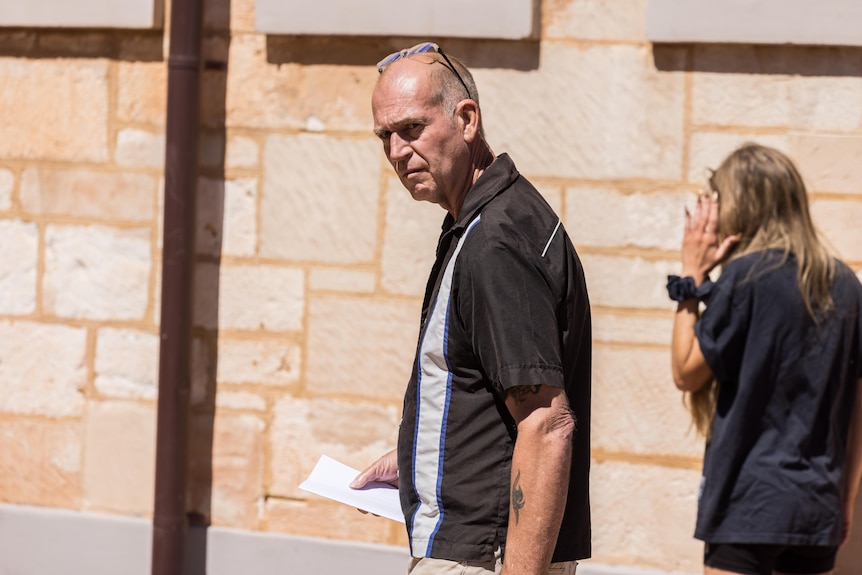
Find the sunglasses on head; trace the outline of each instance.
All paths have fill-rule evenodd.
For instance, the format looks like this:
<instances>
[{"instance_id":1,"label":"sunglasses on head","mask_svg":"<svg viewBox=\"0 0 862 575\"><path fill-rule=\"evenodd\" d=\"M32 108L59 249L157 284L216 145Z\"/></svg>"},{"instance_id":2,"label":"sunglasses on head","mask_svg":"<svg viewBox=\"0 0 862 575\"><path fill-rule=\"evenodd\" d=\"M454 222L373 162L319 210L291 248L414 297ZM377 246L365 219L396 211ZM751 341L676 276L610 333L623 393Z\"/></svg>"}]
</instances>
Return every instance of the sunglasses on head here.
<instances>
[{"instance_id":1,"label":"sunglasses on head","mask_svg":"<svg viewBox=\"0 0 862 575\"><path fill-rule=\"evenodd\" d=\"M400 50L389 55L378 62L377 67L378 72L382 73L385 67L403 58L409 58L416 55L431 52L438 53L445 61L448 67L455 75L465 89L468 98L473 98L467 85L451 61L437 44L433 42L423 42L410 48Z\"/></svg>"}]
</instances>

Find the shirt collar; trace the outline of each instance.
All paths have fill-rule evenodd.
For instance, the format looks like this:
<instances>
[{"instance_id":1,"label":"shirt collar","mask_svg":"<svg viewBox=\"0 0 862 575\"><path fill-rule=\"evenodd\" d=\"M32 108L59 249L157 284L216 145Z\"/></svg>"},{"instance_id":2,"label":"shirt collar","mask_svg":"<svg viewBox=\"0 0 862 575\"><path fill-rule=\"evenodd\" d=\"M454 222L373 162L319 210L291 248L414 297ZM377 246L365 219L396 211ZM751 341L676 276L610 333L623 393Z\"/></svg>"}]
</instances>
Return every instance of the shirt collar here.
<instances>
[{"instance_id":1,"label":"shirt collar","mask_svg":"<svg viewBox=\"0 0 862 575\"><path fill-rule=\"evenodd\" d=\"M443 224L443 231L454 231L463 230L469 224L488 202L510 186L520 175L511 159L507 153L502 153L483 172L469 190L461 207L457 221L448 213Z\"/></svg>"}]
</instances>

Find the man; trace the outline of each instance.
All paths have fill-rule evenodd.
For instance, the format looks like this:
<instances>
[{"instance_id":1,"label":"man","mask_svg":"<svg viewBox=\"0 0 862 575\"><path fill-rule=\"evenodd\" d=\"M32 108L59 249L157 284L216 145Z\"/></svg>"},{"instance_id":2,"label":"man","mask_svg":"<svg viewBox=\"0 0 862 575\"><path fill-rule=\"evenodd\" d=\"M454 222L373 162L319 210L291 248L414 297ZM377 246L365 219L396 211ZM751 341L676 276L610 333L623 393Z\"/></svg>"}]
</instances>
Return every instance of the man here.
<instances>
[{"instance_id":1,"label":"man","mask_svg":"<svg viewBox=\"0 0 862 575\"><path fill-rule=\"evenodd\" d=\"M352 484L355 489L372 480L398 485L411 545L410 575L438 573L570 574L590 554L589 457L591 329L588 297L580 262L557 216L505 154L495 157L484 138L477 92L471 73L458 61L447 58L435 43L426 43L390 56L377 65L381 74L372 96L374 131L398 177L414 199L435 202L448 211L424 299L420 337L412 376L407 388L397 450L389 452L361 473Z\"/></svg>"}]
</instances>

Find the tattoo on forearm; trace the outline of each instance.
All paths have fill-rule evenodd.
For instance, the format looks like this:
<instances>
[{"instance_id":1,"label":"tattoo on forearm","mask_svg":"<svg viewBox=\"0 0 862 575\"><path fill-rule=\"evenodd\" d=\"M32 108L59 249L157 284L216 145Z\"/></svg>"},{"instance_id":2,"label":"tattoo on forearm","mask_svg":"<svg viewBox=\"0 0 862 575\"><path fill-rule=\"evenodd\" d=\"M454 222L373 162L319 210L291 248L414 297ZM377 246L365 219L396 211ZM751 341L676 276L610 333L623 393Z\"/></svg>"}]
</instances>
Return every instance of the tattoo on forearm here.
<instances>
[{"instance_id":1,"label":"tattoo on forearm","mask_svg":"<svg viewBox=\"0 0 862 575\"><path fill-rule=\"evenodd\" d=\"M534 395L539 393L541 385L533 385L531 386L517 386L510 389L509 392L513 398L516 404L522 403L528 395Z\"/></svg>"},{"instance_id":2,"label":"tattoo on forearm","mask_svg":"<svg viewBox=\"0 0 862 575\"><path fill-rule=\"evenodd\" d=\"M518 472L514 480L512 488L511 504L515 514L515 524L518 525L519 521L519 510L525 506L525 498L524 493L520 485L520 469Z\"/></svg>"}]
</instances>

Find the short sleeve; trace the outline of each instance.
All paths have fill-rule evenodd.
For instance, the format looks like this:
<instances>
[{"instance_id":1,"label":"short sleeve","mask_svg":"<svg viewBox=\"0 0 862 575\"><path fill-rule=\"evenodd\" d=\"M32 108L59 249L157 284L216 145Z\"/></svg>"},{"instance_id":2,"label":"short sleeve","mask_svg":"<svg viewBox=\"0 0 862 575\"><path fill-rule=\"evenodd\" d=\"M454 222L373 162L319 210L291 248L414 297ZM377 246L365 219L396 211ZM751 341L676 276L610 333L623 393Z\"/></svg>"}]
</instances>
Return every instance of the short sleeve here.
<instances>
[{"instance_id":1,"label":"short sleeve","mask_svg":"<svg viewBox=\"0 0 862 575\"><path fill-rule=\"evenodd\" d=\"M553 283L543 272L543 261L530 253L504 241L489 241L482 234L474 232L476 242L459 273L459 315L481 365L487 376L501 392L514 386L543 384L563 388L564 384L561 353L560 330L557 319L557 303L560 298L554 291Z\"/></svg>"},{"instance_id":2,"label":"short sleeve","mask_svg":"<svg viewBox=\"0 0 862 575\"><path fill-rule=\"evenodd\" d=\"M752 282L736 282L736 276L731 269L726 269L717 282L710 296L707 307L695 326L695 331L703 356L718 381L725 382L737 378L741 369L742 360L750 323L750 315L748 303L751 297Z\"/></svg>"}]
</instances>

